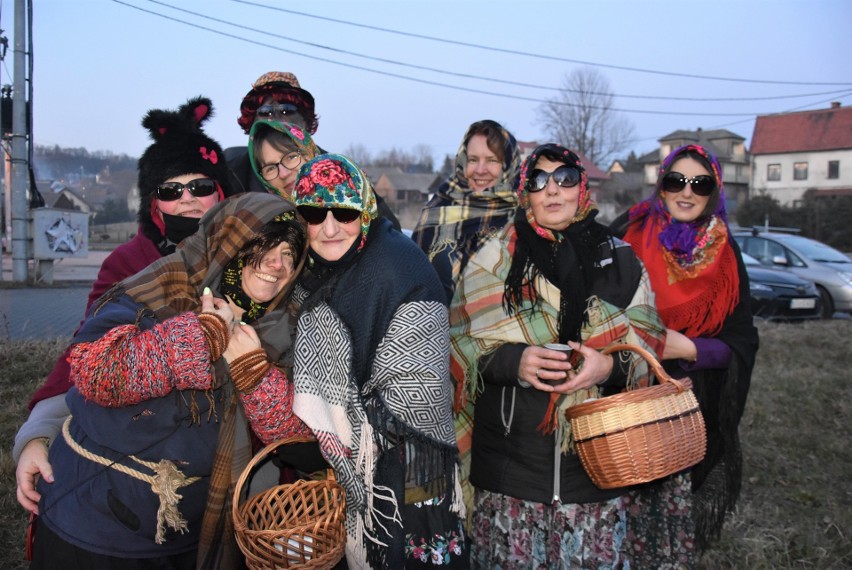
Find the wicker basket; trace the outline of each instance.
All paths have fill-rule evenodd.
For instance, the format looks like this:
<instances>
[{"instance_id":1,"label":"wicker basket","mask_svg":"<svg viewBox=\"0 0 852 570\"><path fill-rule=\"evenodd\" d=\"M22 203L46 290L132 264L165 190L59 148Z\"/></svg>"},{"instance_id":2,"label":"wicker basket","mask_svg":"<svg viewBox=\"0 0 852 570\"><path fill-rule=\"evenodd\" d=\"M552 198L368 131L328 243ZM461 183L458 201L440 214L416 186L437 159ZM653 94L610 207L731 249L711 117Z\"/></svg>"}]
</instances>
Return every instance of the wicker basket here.
<instances>
[{"instance_id":1,"label":"wicker basket","mask_svg":"<svg viewBox=\"0 0 852 570\"><path fill-rule=\"evenodd\" d=\"M305 438L288 438L269 444L253 457L237 481L232 502L232 513L237 542L246 559L246 565L253 570L292 569L330 569L343 558L345 546L344 512L345 504L344 492L329 468L327 480L315 481L298 480L294 483L275 486L250 498L240 505L242 490L254 467L272 451L285 444L313 441Z\"/></svg>"},{"instance_id":2,"label":"wicker basket","mask_svg":"<svg viewBox=\"0 0 852 570\"><path fill-rule=\"evenodd\" d=\"M661 383L578 404L566 410L566 417L570 420L576 449L586 471L596 486L603 489L608 489L650 482L695 465L704 457L706 450L706 436L704 420L693 392L691 379L673 380L651 353L641 348L631 345L614 345L604 350L605 354L624 350L638 353L647 361Z\"/></svg>"}]
</instances>

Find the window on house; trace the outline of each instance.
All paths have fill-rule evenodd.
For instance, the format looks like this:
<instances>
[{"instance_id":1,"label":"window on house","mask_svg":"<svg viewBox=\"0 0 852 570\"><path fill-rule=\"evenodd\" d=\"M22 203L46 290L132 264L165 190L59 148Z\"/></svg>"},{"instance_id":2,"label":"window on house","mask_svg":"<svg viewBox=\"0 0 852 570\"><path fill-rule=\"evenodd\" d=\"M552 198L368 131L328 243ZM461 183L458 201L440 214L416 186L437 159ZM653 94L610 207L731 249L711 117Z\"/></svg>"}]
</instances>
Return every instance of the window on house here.
<instances>
[{"instance_id":1,"label":"window on house","mask_svg":"<svg viewBox=\"0 0 852 570\"><path fill-rule=\"evenodd\" d=\"M781 181L781 164L767 164L767 181Z\"/></svg>"},{"instance_id":2,"label":"window on house","mask_svg":"<svg viewBox=\"0 0 852 570\"><path fill-rule=\"evenodd\" d=\"M839 163L838 159L833 161L828 161L828 171L827 178L832 179L839 179Z\"/></svg>"},{"instance_id":3,"label":"window on house","mask_svg":"<svg viewBox=\"0 0 852 570\"><path fill-rule=\"evenodd\" d=\"M793 166L793 180L807 180L808 176L808 162L796 162Z\"/></svg>"}]
</instances>

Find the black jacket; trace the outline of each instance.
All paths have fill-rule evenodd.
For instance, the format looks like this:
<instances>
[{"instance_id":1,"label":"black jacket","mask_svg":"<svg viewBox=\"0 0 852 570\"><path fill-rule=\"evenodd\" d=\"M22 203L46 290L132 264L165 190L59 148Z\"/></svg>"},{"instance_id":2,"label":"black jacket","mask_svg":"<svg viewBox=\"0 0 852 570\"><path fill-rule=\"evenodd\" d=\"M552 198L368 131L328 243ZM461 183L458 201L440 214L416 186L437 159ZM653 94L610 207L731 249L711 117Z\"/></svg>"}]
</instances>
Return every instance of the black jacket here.
<instances>
[{"instance_id":1,"label":"black jacket","mask_svg":"<svg viewBox=\"0 0 852 570\"><path fill-rule=\"evenodd\" d=\"M517 378L517 372L525 344L505 344L493 353L480 359L479 365L484 381L484 391L477 397L475 410L470 481L477 488L517 498L549 504L558 496L562 503L586 503L607 501L624 493L625 489L602 490L595 486L584 470L575 451L563 455L558 449L555 435L544 435L538 429L549 405L550 395L535 389L522 387ZM615 250L617 262L604 267L592 286L592 293L619 307L626 307L631 301L640 282L642 268L629 246L620 241ZM627 375L625 360L615 356L613 374L603 384L605 391L615 392L626 383ZM601 259L609 257L609 246L602 245Z\"/></svg>"}]
</instances>

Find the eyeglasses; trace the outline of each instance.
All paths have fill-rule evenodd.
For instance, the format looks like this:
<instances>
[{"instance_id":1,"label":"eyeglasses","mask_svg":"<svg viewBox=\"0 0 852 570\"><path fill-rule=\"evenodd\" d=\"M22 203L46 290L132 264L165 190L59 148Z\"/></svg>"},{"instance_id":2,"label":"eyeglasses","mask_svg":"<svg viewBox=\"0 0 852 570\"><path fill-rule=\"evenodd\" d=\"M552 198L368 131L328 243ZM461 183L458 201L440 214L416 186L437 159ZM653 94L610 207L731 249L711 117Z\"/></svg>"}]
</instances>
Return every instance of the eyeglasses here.
<instances>
[{"instance_id":1,"label":"eyeglasses","mask_svg":"<svg viewBox=\"0 0 852 570\"><path fill-rule=\"evenodd\" d=\"M716 185L714 178L708 175L702 175L691 178L686 178L683 174L673 171L668 173L663 177L661 185L662 190L668 192L677 193L683 190L688 182L691 186L691 189L696 195L705 197L710 196L715 189Z\"/></svg>"},{"instance_id":2,"label":"eyeglasses","mask_svg":"<svg viewBox=\"0 0 852 570\"><path fill-rule=\"evenodd\" d=\"M578 185L581 179L581 172L576 168L568 166L560 166L552 172L548 172L537 169L532 171L527 184L527 191L532 193L541 191L547 186L548 180L552 177L555 183L562 188L570 188Z\"/></svg>"},{"instance_id":3,"label":"eyeglasses","mask_svg":"<svg viewBox=\"0 0 852 570\"><path fill-rule=\"evenodd\" d=\"M310 225L318 225L323 223L326 219L328 212L331 212L332 216L340 223L344 224L353 222L361 216L361 211L349 208L330 208L311 206L298 206L297 210L304 220Z\"/></svg>"},{"instance_id":4,"label":"eyeglasses","mask_svg":"<svg viewBox=\"0 0 852 570\"><path fill-rule=\"evenodd\" d=\"M300 152L291 152L283 156L278 163L264 165L260 170L262 178L267 181L271 181L280 176L280 166L290 171L295 170L301 163L303 158Z\"/></svg>"},{"instance_id":5,"label":"eyeglasses","mask_svg":"<svg viewBox=\"0 0 852 570\"><path fill-rule=\"evenodd\" d=\"M277 116L284 117L291 116L298 113L298 109L295 105L289 104L274 105L268 104L264 104L259 107L256 112L256 118L270 119L277 115Z\"/></svg>"},{"instance_id":6,"label":"eyeglasses","mask_svg":"<svg viewBox=\"0 0 852 570\"><path fill-rule=\"evenodd\" d=\"M207 178L200 178L189 181L185 184L174 182L165 182L157 186L157 198L161 201L175 201L182 197L184 190L187 190L193 197L204 197L209 196L216 192L217 188L216 183L213 179Z\"/></svg>"}]
</instances>

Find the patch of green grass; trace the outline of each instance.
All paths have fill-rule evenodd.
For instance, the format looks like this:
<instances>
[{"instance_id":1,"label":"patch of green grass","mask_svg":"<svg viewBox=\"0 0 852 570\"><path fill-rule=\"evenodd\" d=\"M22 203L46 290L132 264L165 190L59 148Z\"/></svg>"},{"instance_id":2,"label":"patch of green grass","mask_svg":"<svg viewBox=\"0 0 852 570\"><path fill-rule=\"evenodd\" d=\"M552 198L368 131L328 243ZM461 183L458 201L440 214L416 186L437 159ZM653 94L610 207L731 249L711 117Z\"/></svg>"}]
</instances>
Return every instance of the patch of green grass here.
<instances>
[{"instance_id":1,"label":"patch of green grass","mask_svg":"<svg viewBox=\"0 0 852 570\"><path fill-rule=\"evenodd\" d=\"M25 555L25 535L29 516L17 502L16 495L15 466L11 453L15 433L28 415L27 405L35 389L39 387L57 359L67 346L67 339L47 341L16 341L0 340L0 397L4 403L0 410L0 440L3 444L0 448L0 567L9 570L26 568Z\"/></svg>"},{"instance_id":2,"label":"patch of green grass","mask_svg":"<svg viewBox=\"0 0 852 570\"><path fill-rule=\"evenodd\" d=\"M799 324L760 323L761 346L741 430L744 453L743 491L736 512L729 517L720 539L699 561L702 569L839 569L852 567L852 494L846 486L852 460L849 423L852 419L852 355L848 345L852 334L852 320L836 320ZM24 535L28 518L16 501L14 468L10 451L15 432L26 417L29 398L64 348L64 341L32 341L10 342L0 340L0 391L5 404L0 411L0 429L5 445L0 448L0 569L24 569Z\"/></svg>"}]
</instances>

